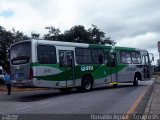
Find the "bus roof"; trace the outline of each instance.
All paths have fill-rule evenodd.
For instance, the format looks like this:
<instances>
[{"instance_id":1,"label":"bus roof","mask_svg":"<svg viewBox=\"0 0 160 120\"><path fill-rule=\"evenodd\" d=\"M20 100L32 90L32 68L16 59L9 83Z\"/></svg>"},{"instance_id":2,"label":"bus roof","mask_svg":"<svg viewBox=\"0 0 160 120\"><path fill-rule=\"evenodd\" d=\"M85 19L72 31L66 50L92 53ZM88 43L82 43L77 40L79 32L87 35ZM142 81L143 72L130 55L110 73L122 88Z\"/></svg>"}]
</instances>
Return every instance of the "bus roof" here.
<instances>
[{"instance_id":1,"label":"bus roof","mask_svg":"<svg viewBox=\"0 0 160 120\"><path fill-rule=\"evenodd\" d=\"M144 51L148 51L145 49L136 48L128 47L122 47L118 46L104 45L93 44L81 43L70 42L56 41L46 40L38 39L40 40L34 39L30 39L32 40L26 40L15 43L10 46L18 44L25 42L39 43L44 44L52 44L61 46L65 46L80 47L84 47L99 48L107 48L121 50L131 50Z\"/></svg>"}]
</instances>

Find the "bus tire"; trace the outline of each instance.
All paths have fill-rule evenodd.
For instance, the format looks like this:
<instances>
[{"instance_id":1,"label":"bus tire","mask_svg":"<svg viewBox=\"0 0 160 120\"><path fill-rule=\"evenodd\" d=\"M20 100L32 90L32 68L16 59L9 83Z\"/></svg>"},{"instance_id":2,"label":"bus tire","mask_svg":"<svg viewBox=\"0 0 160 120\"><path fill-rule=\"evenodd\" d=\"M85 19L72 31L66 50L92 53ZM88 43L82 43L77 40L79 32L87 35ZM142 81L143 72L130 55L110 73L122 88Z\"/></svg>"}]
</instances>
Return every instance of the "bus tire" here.
<instances>
[{"instance_id":1,"label":"bus tire","mask_svg":"<svg viewBox=\"0 0 160 120\"><path fill-rule=\"evenodd\" d=\"M70 92L72 88L59 88L60 93L61 92L66 93Z\"/></svg>"},{"instance_id":2,"label":"bus tire","mask_svg":"<svg viewBox=\"0 0 160 120\"><path fill-rule=\"evenodd\" d=\"M83 91L87 91L85 92L90 91L91 91L92 87L93 87L93 83L91 78L89 76L85 76L82 80L81 90Z\"/></svg>"},{"instance_id":3,"label":"bus tire","mask_svg":"<svg viewBox=\"0 0 160 120\"><path fill-rule=\"evenodd\" d=\"M133 83L133 86L138 86L138 77L139 76L135 75Z\"/></svg>"}]
</instances>

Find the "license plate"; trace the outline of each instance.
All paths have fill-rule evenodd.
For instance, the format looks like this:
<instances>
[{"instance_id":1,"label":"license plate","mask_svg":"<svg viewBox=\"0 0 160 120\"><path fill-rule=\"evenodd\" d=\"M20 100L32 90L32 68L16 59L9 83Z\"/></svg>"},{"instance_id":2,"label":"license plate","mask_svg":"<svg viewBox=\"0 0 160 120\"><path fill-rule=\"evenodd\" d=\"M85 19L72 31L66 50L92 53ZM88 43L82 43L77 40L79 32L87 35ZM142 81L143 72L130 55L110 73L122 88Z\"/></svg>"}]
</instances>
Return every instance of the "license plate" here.
<instances>
[{"instance_id":1,"label":"license plate","mask_svg":"<svg viewBox=\"0 0 160 120\"><path fill-rule=\"evenodd\" d=\"M15 78L23 77L24 75L24 73L16 73L15 76Z\"/></svg>"}]
</instances>

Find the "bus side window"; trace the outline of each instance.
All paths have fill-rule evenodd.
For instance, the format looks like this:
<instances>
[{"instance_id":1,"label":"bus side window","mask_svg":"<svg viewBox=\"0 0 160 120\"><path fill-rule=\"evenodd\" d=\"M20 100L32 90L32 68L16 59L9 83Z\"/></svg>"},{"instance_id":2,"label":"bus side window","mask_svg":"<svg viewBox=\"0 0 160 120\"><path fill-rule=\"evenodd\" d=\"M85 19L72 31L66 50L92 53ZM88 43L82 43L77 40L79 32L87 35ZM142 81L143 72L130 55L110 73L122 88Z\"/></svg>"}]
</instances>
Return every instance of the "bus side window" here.
<instances>
[{"instance_id":1,"label":"bus side window","mask_svg":"<svg viewBox=\"0 0 160 120\"><path fill-rule=\"evenodd\" d=\"M104 62L104 54L103 50L99 50L97 51L98 55L97 54L98 58L98 62L99 64L103 64Z\"/></svg>"},{"instance_id":2,"label":"bus side window","mask_svg":"<svg viewBox=\"0 0 160 120\"><path fill-rule=\"evenodd\" d=\"M139 52L136 52L136 59L137 63L141 64L139 63L143 62L141 60L141 56Z\"/></svg>"},{"instance_id":3,"label":"bus side window","mask_svg":"<svg viewBox=\"0 0 160 120\"><path fill-rule=\"evenodd\" d=\"M135 52L131 52L132 63L134 64L137 63L136 57L136 53Z\"/></svg>"},{"instance_id":4,"label":"bus side window","mask_svg":"<svg viewBox=\"0 0 160 120\"><path fill-rule=\"evenodd\" d=\"M132 61L131 57L131 53L128 51L121 51L120 54L120 59L122 64L130 64Z\"/></svg>"},{"instance_id":5,"label":"bus side window","mask_svg":"<svg viewBox=\"0 0 160 120\"><path fill-rule=\"evenodd\" d=\"M126 56L125 52L120 52L120 57L121 63L126 63Z\"/></svg>"},{"instance_id":6,"label":"bus side window","mask_svg":"<svg viewBox=\"0 0 160 120\"><path fill-rule=\"evenodd\" d=\"M141 63L141 59L140 54L139 52L131 52L132 59L132 63L135 64L140 64Z\"/></svg>"},{"instance_id":7,"label":"bus side window","mask_svg":"<svg viewBox=\"0 0 160 120\"><path fill-rule=\"evenodd\" d=\"M131 62L131 56L130 52L126 52L126 60L127 64L130 64Z\"/></svg>"},{"instance_id":8,"label":"bus side window","mask_svg":"<svg viewBox=\"0 0 160 120\"><path fill-rule=\"evenodd\" d=\"M75 50L76 58L76 62L79 64L91 64L92 63L91 50L88 48L76 48Z\"/></svg>"},{"instance_id":9,"label":"bus side window","mask_svg":"<svg viewBox=\"0 0 160 120\"><path fill-rule=\"evenodd\" d=\"M98 54L98 58L99 64L103 64L103 58L102 54Z\"/></svg>"},{"instance_id":10,"label":"bus side window","mask_svg":"<svg viewBox=\"0 0 160 120\"><path fill-rule=\"evenodd\" d=\"M97 64L103 64L104 62L104 54L103 50L99 49L93 49L91 50L92 58L92 63Z\"/></svg>"},{"instance_id":11,"label":"bus side window","mask_svg":"<svg viewBox=\"0 0 160 120\"><path fill-rule=\"evenodd\" d=\"M56 50L54 46L51 46L47 45L49 46L45 45L38 45L37 48L37 53L38 63L41 64L55 64L57 60L56 59Z\"/></svg>"}]
</instances>

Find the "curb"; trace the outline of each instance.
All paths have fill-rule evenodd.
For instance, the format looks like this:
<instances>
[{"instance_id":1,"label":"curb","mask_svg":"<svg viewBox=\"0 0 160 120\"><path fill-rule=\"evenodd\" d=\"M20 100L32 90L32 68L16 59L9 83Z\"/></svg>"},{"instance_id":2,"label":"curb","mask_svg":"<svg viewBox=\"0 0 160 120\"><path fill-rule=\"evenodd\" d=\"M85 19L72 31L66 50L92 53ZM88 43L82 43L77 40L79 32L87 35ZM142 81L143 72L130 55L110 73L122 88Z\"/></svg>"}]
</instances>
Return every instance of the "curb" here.
<instances>
[{"instance_id":1,"label":"curb","mask_svg":"<svg viewBox=\"0 0 160 120\"><path fill-rule=\"evenodd\" d=\"M156 78L154 87L151 94L150 98L147 104L146 108L144 112L144 114L149 114L152 102L153 102L153 99L154 97L157 84L160 84L160 80L156 80L159 79L160 79L160 78Z\"/></svg>"},{"instance_id":2,"label":"curb","mask_svg":"<svg viewBox=\"0 0 160 120\"><path fill-rule=\"evenodd\" d=\"M149 113L151 106L153 100L156 87L156 84L153 89L150 97L148 101L147 105L145 109L144 114L149 114Z\"/></svg>"},{"instance_id":3,"label":"curb","mask_svg":"<svg viewBox=\"0 0 160 120\"><path fill-rule=\"evenodd\" d=\"M132 116L139 115L143 115L145 110L146 110L146 108L148 101L150 98L152 92L155 85L155 81L156 79L151 80L154 82L147 88L146 89L141 95L138 99L138 103L137 101L135 106L134 104L130 107L132 108L132 106L134 107L132 111L132 109L129 109L130 110L126 113L130 116L129 117L127 120L129 120L136 119Z\"/></svg>"},{"instance_id":4,"label":"curb","mask_svg":"<svg viewBox=\"0 0 160 120\"><path fill-rule=\"evenodd\" d=\"M153 94L151 93L153 93L156 86L156 77L153 81L152 85L147 89L145 93L137 107L134 112L134 114L144 114L148 113L149 103L150 105L152 98L153 100Z\"/></svg>"}]
</instances>

